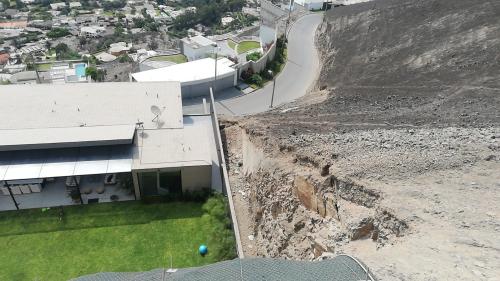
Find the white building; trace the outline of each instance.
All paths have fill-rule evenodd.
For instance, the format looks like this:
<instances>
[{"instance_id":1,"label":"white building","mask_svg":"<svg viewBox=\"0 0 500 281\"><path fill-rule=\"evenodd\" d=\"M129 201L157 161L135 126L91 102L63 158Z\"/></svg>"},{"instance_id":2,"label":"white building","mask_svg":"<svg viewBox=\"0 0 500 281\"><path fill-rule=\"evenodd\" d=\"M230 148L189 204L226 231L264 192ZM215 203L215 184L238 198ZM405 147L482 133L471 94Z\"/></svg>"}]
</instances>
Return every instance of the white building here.
<instances>
[{"instance_id":1,"label":"white building","mask_svg":"<svg viewBox=\"0 0 500 281\"><path fill-rule=\"evenodd\" d=\"M323 4L327 2L328 1L322 0L294 0L293 5L299 5L303 7L308 10L319 10L323 8Z\"/></svg>"},{"instance_id":2,"label":"white building","mask_svg":"<svg viewBox=\"0 0 500 281\"><path fill-rule=\"evenodd\" d=\"M64 8L65 6L66 8L66 3L64 2L61 2L57 3L51 3L50 6L52 10L60 10Z\"/></svg>"},{"instance_id":3,"label":"white building","mask_svg":"<svg viewBox=\"0 0 500 281\"><path fill-rule=\"evenodd\" d=\"M219 160L214 133L216 129L211 115L183 116L179 81L156 83L96 83L45 85L6 85L0 96L0 156L0 210L9 210L141 199L209 188L221 191L221 184Z\"/></svg>"},{"instance_id":4,"label":"white building","mask_svg":"<svg viewBox=\"0 0 500 281\"><path fill-rule=\"evenodd\" d=\"M115 56L118 56L126 53L129 52L132 47L132 43L120 42L116 42L118 43L114 43L110 44L109 53Z\"/></svg>"},{"instance_id":5,"label":"white building","mask_svg":"<svg viewBox=\"0 0 500 281\"><path fill-rule=\"evenodd\" d=\"M214 54L216 43L208 38L207 38L200 35L192 37L188 37L181 39L182 44L181 45L181 50L183 54L187 57L189 61L197 60L200 59L205 58L213 54Z\"/></svg>"},{"instance_id":6,"label":"white building","mask_svg":"<svg viewBox=\"0 0 500 281\"><path fill-rule=\"evenodd\" d=\"M80 29L80 31L79 36L89 38L94 38L102 36L102 35L105 31L106 30L105 27L97 26L82 26Z\"/></svg>"},{"instance_id":7,"label":"white building","mask_svg":"<svg viewBox=\"0 0 500 281\"><path fill-rule=\"evenodd\" d=\"M223 17L221 18L221 22L223 26L227 26L229 24L234 21L234 18L229 16L225 17Z\"/></svg>"},{"instance_id":8,"label":"white building","mask_svg":"<svg viewBox=\"0 0 500 281\"><path fill-rule=\"evenodd\" d=\"M195 97L209 94L209 88L213 86L213 82L215 77L215 59L211 58L206 58L190 62L178 64L166 67L138 72L131 75L133 80L140 82L163 81L179 81L181 84L181 89L183 98ZM233 87L237 84L237 70L231 66L235 64L226 58L221 58L217 60L217 74L216 93L225 89Z\"/></svg>"},{"instance_id":9,"label":"white building","mask_svg":"<svg viewBox=\"0 0 500 281\"><path fill-rule=\"evenodd\" d=\"M82 63L74 63L71 67L69 63L59 63L52 66L50 70L48 70L49 76L50 81L55 84L72 83L78 83L87 82L87 78L85 74L85 70L88 64Z\"/></svg>"},{"instance_id":10,"label":"white building","mask_svg":"<svg viewBox=\"0 0 500 281\"><path fill-rule=\"evenodd\" d=\"M70 1L69 6L71 9L78 8L82 7L82 4L79 2L71 2Z\"/></svg>"}]
</instances>

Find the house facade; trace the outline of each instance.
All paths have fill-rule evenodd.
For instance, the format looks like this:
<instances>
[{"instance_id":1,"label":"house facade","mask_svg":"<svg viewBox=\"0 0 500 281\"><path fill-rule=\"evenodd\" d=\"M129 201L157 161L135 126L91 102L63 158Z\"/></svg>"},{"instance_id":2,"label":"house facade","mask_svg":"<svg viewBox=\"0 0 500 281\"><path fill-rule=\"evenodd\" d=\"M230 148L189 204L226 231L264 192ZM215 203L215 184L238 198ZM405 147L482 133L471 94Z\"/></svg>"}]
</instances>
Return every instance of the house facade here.
<instances>
[{"instance_id":1,"label":"house facade","mask_svg":"<svg viewBox=\"0 0 500 281\"><path fill-rule=\"evenodd\" d=\"M181 52L187 57L189 61L197 60L208 57L214 54L215 48L216 43L208 38L198 35L199 36L189 37L184 38L180 41L182 42L181 47Z\"/></svg>"}]
</instances>

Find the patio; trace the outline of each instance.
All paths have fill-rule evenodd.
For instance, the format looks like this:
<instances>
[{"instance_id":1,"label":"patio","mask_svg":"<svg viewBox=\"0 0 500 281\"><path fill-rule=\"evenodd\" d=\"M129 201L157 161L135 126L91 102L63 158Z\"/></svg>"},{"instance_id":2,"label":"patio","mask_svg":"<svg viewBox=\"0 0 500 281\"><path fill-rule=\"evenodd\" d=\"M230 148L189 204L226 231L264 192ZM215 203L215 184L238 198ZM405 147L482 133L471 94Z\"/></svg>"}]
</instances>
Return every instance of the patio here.
<instances>
[{"instance_id":1,"label":"patio","mask_svg":"<svg viewBox=\"0 0 500 281\"><path fill-rule=\"evenodd\" d=\"M52 180L45 180L41 192L35 193L13 195L20 209L26 209L59 206L78 205L82 204L77 200L73 200L69 193L70 188L66 186L67 177L59 177ZM105 175L90 175L86 176L81 176L79 185L81 193L81 198L84 204L105 202L135 200L135 197L131 189L126 189L118 182L112 185L108 185L104 184ZM11 196L0 194L0 211L13 210L17 210ZM113 195L113 201L111 198Z\"/></svg>"}]
</instances>

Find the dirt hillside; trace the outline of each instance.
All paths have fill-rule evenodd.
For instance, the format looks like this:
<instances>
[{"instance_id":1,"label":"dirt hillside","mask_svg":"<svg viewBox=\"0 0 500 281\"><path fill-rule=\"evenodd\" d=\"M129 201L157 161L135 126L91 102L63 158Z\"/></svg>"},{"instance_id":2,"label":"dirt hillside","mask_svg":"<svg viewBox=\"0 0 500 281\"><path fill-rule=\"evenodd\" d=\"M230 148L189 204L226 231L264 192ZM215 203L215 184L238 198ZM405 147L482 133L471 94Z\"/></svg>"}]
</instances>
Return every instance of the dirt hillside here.
<instances>
[{"instance_id":1,"label":"dirt hillside","mask_svg":"<svg viewBox=\"0 0 500 281\"><path fill-rule=\"evenodd\" d=\"M246 254L297 259L319 259L343 252L362 258L381 280L498 280L500 259L500 171L500 2L495 0L383 0L337 8L328 12L317 34L322 66L317 88L322 90L307 95L301 100L266 113L239 120L226 121L223 132L226 139L230 174Z\"/></svg>"}]
</instances>

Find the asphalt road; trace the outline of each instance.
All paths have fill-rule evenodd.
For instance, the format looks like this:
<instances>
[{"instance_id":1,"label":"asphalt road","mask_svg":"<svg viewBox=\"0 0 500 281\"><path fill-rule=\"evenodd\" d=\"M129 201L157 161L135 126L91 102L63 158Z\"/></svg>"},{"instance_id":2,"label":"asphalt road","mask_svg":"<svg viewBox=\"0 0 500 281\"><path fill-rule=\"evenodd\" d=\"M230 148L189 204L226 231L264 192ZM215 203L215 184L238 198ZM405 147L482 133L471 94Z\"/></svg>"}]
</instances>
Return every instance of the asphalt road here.
<instances>
[{"instance_id":1,"label":"asphalt road","mask_svg":"<svg viewBox=\"0 0 500 281\"><path fill-rule=\"evenodd\" d=\"M276 79L274 106L292 101L304 95L314 82L317 76L319 65L319 60L314 42L316 29L322 20L322 14L318 13L304 16L294 23L289 32L288 45L288 60L283 70ZM269 110L272 92L273 83L271 82L261 89L245 95L241 95L239 91L231 90L221 93L216 93L216 107L218 114L235 115L244 115L262 112ZM190 101L185 103L184 112L196 111L199 106L200 101Z\"/></svg>"}]
</instances>

